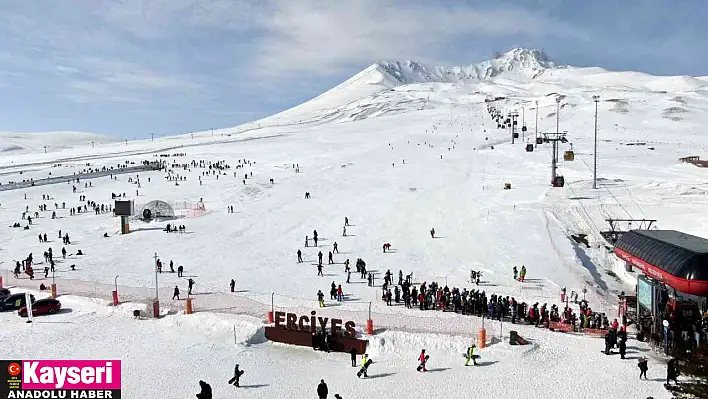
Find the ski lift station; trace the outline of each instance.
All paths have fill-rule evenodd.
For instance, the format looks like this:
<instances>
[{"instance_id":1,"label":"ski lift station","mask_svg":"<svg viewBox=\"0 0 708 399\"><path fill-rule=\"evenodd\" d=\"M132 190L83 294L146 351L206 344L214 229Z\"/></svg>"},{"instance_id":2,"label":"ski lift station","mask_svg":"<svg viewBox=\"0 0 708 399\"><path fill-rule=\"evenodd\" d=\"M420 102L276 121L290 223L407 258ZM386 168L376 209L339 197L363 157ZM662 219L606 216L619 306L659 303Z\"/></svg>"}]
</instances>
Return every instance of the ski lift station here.
<instances>
[{"instance_id":1,"label":"ski lift station","mask_svg":"<svg viewBox=\"0 0 708 399\"><path fill-rule=\"evenodd\" d=\"M614 253L629 264L638 268L648 276L682 293L702 297L708 297L708 240L703 238L672 230L632 230L622 234L614 245Z\"/></svg>"}]
</instances>

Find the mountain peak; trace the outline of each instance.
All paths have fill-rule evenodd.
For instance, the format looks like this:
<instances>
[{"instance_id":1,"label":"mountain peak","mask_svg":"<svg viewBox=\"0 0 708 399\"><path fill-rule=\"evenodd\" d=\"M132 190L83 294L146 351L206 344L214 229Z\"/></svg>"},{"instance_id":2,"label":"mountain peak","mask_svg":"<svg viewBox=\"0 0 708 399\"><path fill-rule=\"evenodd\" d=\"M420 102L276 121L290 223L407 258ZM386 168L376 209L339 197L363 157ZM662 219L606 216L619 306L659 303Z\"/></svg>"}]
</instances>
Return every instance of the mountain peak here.
<instances>
[{"instance_id":1,"label":"mountain peak","mask_svg":"<svg viewBox=\"0 0 708 399\"><path fill-rule=\"evenodd\" d=\"M494 59L497 60L513 60L521 62L533 63L534 62L545 68L554 68L558 66L543 50L537 49L519 48L515 48L505 52L500 52L496 53Z\"/></svg>"},{"instance_id":2,"label":"mountain peak","mask_svg":"<svg viewBox=\"0 0 708 399\"><path fill-rule=\"evenodd\" d=\"M435 82L446 83L463 83L469 81L476 81L494 78L500 76L522 81L529 81L540 75L549 69L566 67L553 62L543 50L523 48L515 48L505 52L496 53L493 59L465 66L430 66L411 60L404 61L382 62L374 64L371 68L387 75L400 84Z\"/></svg>"}]
</instances>

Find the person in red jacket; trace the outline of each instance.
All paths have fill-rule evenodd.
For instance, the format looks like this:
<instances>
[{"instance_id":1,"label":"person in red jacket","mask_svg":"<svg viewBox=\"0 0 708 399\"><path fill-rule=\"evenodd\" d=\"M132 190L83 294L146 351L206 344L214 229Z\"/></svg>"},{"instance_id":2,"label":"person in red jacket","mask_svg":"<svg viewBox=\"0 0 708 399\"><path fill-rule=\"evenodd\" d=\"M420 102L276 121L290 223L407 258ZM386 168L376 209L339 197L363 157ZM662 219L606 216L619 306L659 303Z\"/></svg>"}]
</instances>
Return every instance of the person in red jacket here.
<instances>
[{"instance_id":1,"label":"person in red jacket","mask_svg":"<svg viewBox=\"0 0 708 399\"><path fill-rule=\"evenodd\" d=\"M618 319L614 319L611 325L612 329L616 331L619 326L619 324L617 320Z\"/></svg>"},{"instance_id":2,"label":"person in red jacket","mask_svg":"<svg viewBox=\"0 0 708 399\"><path fill-rule=\"evenodd\" d=\"M425 372L427 371L426 367L426 363L428 359L428 357L425 352L425 348L424 350L423 348L419 356L419 366L417 367L417 371L421 371Z\"/></svg>"}]
</instances>

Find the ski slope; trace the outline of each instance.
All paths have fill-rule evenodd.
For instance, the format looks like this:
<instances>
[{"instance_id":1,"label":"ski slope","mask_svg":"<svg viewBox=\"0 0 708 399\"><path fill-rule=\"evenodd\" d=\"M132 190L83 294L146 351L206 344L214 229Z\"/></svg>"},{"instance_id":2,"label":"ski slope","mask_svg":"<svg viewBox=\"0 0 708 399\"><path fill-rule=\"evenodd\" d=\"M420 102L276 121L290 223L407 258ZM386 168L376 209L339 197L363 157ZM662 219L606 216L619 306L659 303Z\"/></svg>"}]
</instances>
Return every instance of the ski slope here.
<instances>
[{"instance_id":1,"label":"ski slope","mask_svg":"<svg viewBox=\"0 0 708 399\"><path fill-rule=\"evenodd\" d=\"M380 297L383 272L413 274L415 284L436 281L442 286L475 288L469 282L470 270L483 271L481 290L531 303L559 304L559 289L586 293L593 309L614 315L617 292L633 290L635 274L623 272L621 264L605 251L599 233L608 217L653 218L658 226L706 237L706 170L678 162L679 157L704 154L708 140L699 133L708 111L706 80L562 66L506 63L502 60L484 65L507 65L491 78L444 81L438 68L432 78L395 79L375 67L314 100L284 113L236 128L156 139L79 147L50 153L12 154L0 158L0 183L71 175L85 170L160 159L172 164L225 161L231 168L217 178L200 168L173 168L172 174L187 178L177 185L162 171L135 175L124 175L0 192L0 226L22 221L21 212L48 205L28 230L4 227L0 236L0 272L12 287L36 290L40 282L50 283L37 264L35 280L15 279L8 270L31 252L37 260L51 246L58 261L55 277L59 292L74 311L58 316L68 323L56 328L27 327L9 313L4 320L37 340L56 341L51 334L77 334L73 355L97 356L91 349L100 342L127 338L131 349L108 344L100 356L125 358L134 368L125 373L131 391L148 398L161 391L184 397L200 378L211 382L218 397L230 397L223 389L236 357L258 388L238 393L247 397L310 397L320 377L337 383L344 398L353 396L366 386L389 386L393 383L450 394L469 388L458 385L468 372L474 374L475 386L484 397L536 397L542 388L551 397L565 396L559 389L570 386L577 397L667 397L659 381L636 381L636 363L602 355L602 341L519 326L520 333L534 342L532 348L513 348L499 342L481 353L488 366L472 370L460 368L461 353L483 324L479 318L385 306ZM304 313L316 307L316 291L328 292L331 283L342 284L346 299L341 304L330 300L320 314L356 320L360 331L370 313L377 328L387 329L370 343L382 380L354 381L344 359L261 342L261 321L271 308ZM109 213L69 215L68 208L86 204L78 198L112 205L111 193L125 194L139 205L158 199L174 204L203 202L207 212L198 217L148 223L131 220L131 234L119 235L119 220ZM576 160L558 162L567 186L550 188L550 145L526 153L525 144L534 140L536 114L539 132L567 131ZM133 321L125 315L155 295L154 254L166 265L185 266L185 279L170 273L159 274L157 288L166 316L158 321ZM509 130L499 129L486 112L486 98L504 97L495 103L504 111L517 111L529 130L512 145ZM422 346L440 350L440 372L418 377L410 363ZM24 344L3 349L7 358L26 354L67 357L68 347ZM353 272L348 285L342 262L361 258L377 273L377 287L370 287ZM195 279L194 316L179 315L184 301L170 300L175 285L185 294L187 277ZM174 363L178 384L147 385L148 369ZM594 94L599 94L598 188L592 189ZM126 306L109 310L100 302L109 299L115 283ZM60 259L59 230L72 236L68 259ZM528 268L526 284L512 279L512 266ZM488 336L507 336L508 327L487 323ZM161 231L167 223L186 225L186 235ZM587 234L591 248L575 245L569 234ZM321 246L304 248L304 241L317 229ZM324 252L324 277L317 277L317 251ZM273 380L272 369L294 377L284 384ZM336 240L340 251L327 266L327 255ZM524 387L509 386L510 375L519 375ZM663 369L661 359L653 358L650 370ZM296 250L301 249L306 262L296 263ZM49 243L40 243L36 235L47 233ZM392 243L392 253L381 251L384 242ZM236 281L236 293L229 292L229 280ZM352 225L342 234L345 216ZM551 373L558 383L543 383ZM235 170L241 159L252 163ZM150 353L163 341L171 344ZM87 331L102 331L90 338Z\"/></svg>"}]
</instances>

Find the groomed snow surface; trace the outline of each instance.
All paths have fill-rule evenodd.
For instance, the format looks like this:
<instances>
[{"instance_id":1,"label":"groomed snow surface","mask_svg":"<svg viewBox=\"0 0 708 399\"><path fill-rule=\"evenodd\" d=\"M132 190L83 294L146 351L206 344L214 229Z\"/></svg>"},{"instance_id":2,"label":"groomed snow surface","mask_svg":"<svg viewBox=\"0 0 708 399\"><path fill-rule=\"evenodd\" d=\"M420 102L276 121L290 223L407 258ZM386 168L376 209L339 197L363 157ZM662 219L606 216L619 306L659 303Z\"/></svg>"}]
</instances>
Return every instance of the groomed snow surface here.
<instances>
[{"instance_id":1,"label":"groomed snow surface","mask_svg":"<svg viewBox=\"0 0 708 399\"><path fill-rule=\"evenodd\" d=\"M162 172L140 172L140 187L124 175L0 192L0 226L12 226L28 208L32 217L40 204L48 205L28 230L5 227L0 232L0 272L15 291L52 283L42 275L42 253L51 247L57 262L56 282L65 311L27 325L15 313L3 313L0 352L4 358L122 358L126 398L193 397L201 378L212 385L216 398L310 398L321 378L344 398L404 395L503 398L623 398L670 397L663 385L665 361L631 338L627 360L602 354L603 340L522 326L516 330L533 345L512 347L507 344L510 325L486 321L488 343L478 367L464 367L463 351L475 340L482 319L385 306L380 299L383 272L413 274L415 284L434 281L452 287L469 287L470 270L483 271L481 289L531 303L559 304L559 289L586 293L591 307L614 318L618 291L632 291L636 274L622 271L621 265L600 246L605 217L658 218L658 227L706 236L706 170L677 162L678 157L704 154L707 142L695 129L705 123L708 106L702 80L657 78L648 75L573 68L547 69L536 79L511 80L529 60L519 63L498 61L514 73L472 83L429 82L401 85L380 72L340 86L334 106L326 109L327 95L300 109L234 129L157 139L79 147L44 153L34 139L22 148L36 148L39 154L8 153L0 158L0 183L74 174L85 169L158 159L174 164L224 161L232 167L217 178L200 168L173 168L173 174L188 178L177 185ZM370 338L370 355L375 359L367 380L358 380L347 356L264 342L262 326L272 298L277 310L354 320L360 333L371 310L377 334ZM573 145L576 160L558 162L567 187L550 189L550 147L546 144L526 153L527 136L510 145L510 131L498 129L486 112L485 97L507 97L496 104L504 110L519 110L532 135L538 100L539 131L556 131L555 93L563 93L559 123ZM132 220L130 235L120 235L119 218L91 212L69 215L69 208L84 204L79 195L99 204L112 204L111 193L124 193L138 205L161 199L177 207L202 201L207 212L198 217L148 223ZM133 320L132 310L142 308L155 291L154 258L156 252L167 271L170 260L185 267L185 278L163 272L158 283L164 316L158 320ZM600 92L599 190L592 190L593 94ZM362 257L377 275L376 289L354 274L347 285L343 261ZM194 315L183 315L184 302L170 299L175 284L185 297L187 277L195 278ZM346 301L317 309L316 290L328 293L331 282L342 284ZM36 279L14 278L9 271L30 252L34 254ZM226 384L237 362L246 372L240 392ZM426 347L431 357L428 374L415 373L417 353ZM649 381L638 381L637 356L650 357ZM529 272L523 285L512 278L511 267L525 264ZM62 259L58 230L71 236L67 259ZM123 304L117 308L106 306L116 281ZM321 247L304 249L304 239L317 229ZM186 234L162 232L167 222L186 225ZM587 234L591 247L576 246L569 234ZM324 277L317 277L316 254L324 252ZM327 265L327 253L338 242L333 265ZM304 264L296 263L296 250L303 249ZM384 254L380 246L389 241L394 251ZM345 215L353 225L342 235ZM40 243L37 235L47 233L49 243ZM236 293L229 292L228 282L236 280ZM241 169L234 168L244 159L252 162ZM427 233L434 226L438 239Z\"/></svg>"}]
</instances>

